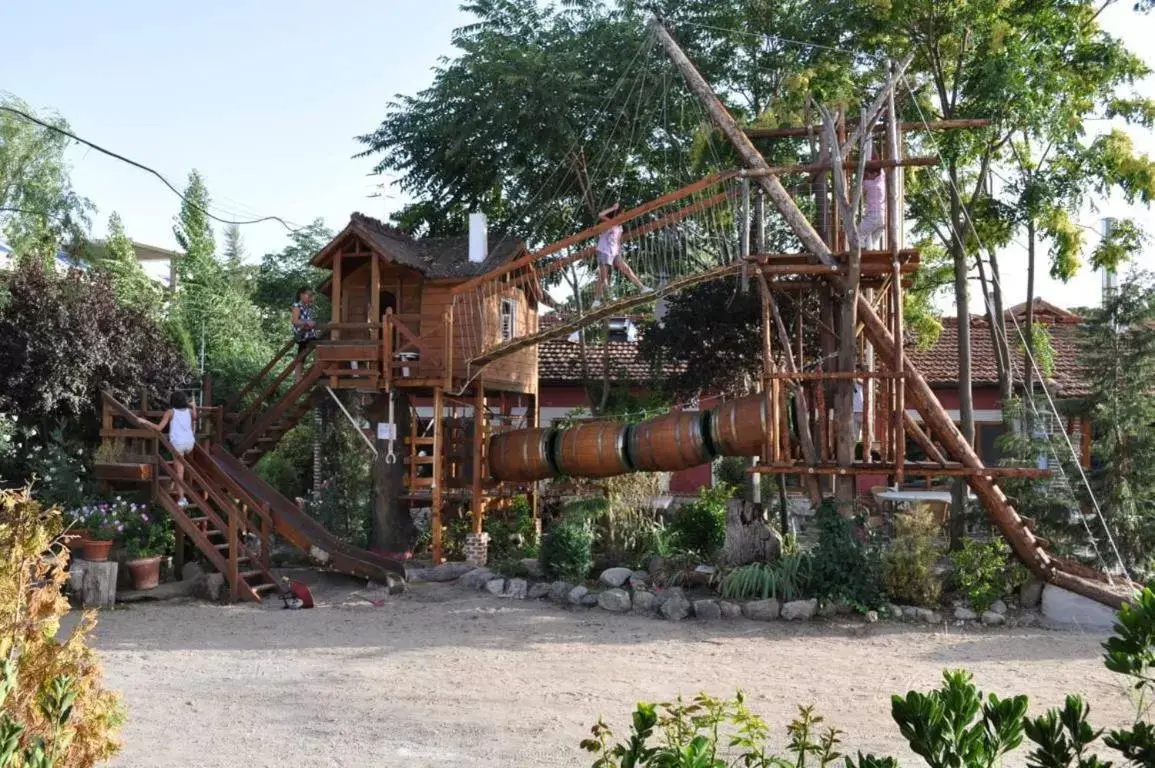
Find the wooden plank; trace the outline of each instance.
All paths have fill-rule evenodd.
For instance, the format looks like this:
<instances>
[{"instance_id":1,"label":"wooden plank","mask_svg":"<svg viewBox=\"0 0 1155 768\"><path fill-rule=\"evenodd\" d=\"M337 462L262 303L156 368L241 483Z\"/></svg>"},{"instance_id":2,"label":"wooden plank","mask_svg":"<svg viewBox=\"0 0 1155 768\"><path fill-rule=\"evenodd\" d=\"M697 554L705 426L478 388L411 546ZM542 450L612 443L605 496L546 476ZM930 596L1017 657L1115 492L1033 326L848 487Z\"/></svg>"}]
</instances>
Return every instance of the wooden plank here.
<instances>
[{"instance_id":1,"label":"wooden plank","mask_svg":"<svg viewBox=\"0 0 1155 768\"><path fill-rule=\"evenodd\" d=\"M799 461L793 464L779 465L761 465L748 469L748 473L846 476L894 474L896 466L892 463L878 463L854 462L845 466L836 462L823 462L816 467ZM911 462L906 464L906 473L913 476L958 476L962 477L981 476L989 478L994 477L1038 478L1050 476L1053 472L1032 467L968 467L955 462L944 465Z\"/></svg>"},{"instance_id":2,"label":"wooden plank","mask_svg":"<svg viewBox=\"0 0 1155 768\"><path fill-rule=\"evenodd\" d=\"M740 171L738 175L743 178L756 178L763 175L812 174L832 171L835 167L829 163L816 163L814 164L798 164L779 166L769 166L764 169L746 170ZM921 156L908 158L900 161L895 161L887 159L869 160L865 162L865 169L872 170L893 169L897 167L921 167L936 166L941 163L941 159L937 156Z\"/></svg>"},{"instance_id":3,"label":"wooden plank","mask_svg":"<svg viewBox=\"0 0 1155 768\"><path fill-rule=\"evenodd\" d=\"M475 397L473 405L474 430L473 439L472 517L472 531L476 534L481 534L483 529L484 501L482 490L484 477L483 456L485 437L485 417L486 409L485 382L482 378L475 383Z\"/></svg>"},{"instance_id":4,"label":"wooden plank","mask_svg":"<svg viewBox=\"0 0 1155 768\"><path fill-rule=\"evenodd\" d=\"M901 278L901 221L903 214L898 194L899 172L893 167L886 170L887 222L887 238L892 258L891 300L892 304L893 333L895 342L894 369L901 373L905 367L904 349L903 304ZM905 431L903 427L903 418L905 414L904 379L899 377L894 383L894 410L891 416L892 420L891 431L894 436L895 483L901 485L904 479L905 445ZM902 160L902 155L898 137L897 120L894 93L891 89L887 96L887 153L892 160Z\"/></svg>"},{"instance_id":5,"label":"wooden plank","mask_svg":"<svg viewBox=\"0 0 1155 768\"><path fill-rule=\"evenodd\" d=\"M992 123L989 119L981 118L932 121L928 123L920 122L906 122L898 124L902 131L938 131L956 129L986 127ZM809 136L813 132L820 132L822 127L806 126L796 127L764 128L745 128L744 133L751 138L771 139L778 138L799 138ZM873 130L880 133L886 128L882 125L876 125Z\"/></svg>"}]
</instances>

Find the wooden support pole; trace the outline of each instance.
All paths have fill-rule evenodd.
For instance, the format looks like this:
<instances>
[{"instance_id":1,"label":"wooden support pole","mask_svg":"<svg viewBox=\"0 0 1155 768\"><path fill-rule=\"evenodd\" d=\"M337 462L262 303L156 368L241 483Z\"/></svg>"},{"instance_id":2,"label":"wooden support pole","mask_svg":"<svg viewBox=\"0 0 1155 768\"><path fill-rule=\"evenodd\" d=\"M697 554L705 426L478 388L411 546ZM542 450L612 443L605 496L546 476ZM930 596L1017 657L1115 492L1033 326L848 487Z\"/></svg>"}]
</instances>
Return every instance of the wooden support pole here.
<instances>
[{"instance_id":1,"label":"wooden support pole","mask_svg":"<svg viewBox=\"0 0 1155 768\"><path fill-rule=\"evenodd\" d=\"M829 163L814 163L780 166L769 166L764 169L739 171L739 175L745 178L756 178L768 175L781 175L803 173L809 174L830 172L834 166ZM892 169L896 167L927 167L940 165L941 159L937 156L918 156L899 161L884 159L868 160L863 164L866 170Z\"/></svg>"},{"instance_id":2,"label":"wooden support pole","mask_svg":"<svg viewBox=\"0 0 1155 768\"><path fill-rule=\"evenodd\" d=\"M901 267L899 256L902 244L902 227L904 214L899 197L899 171L894 167L886 169L887 238L892 257L892 304L891 308L895 346L894 369L901 372L905 369ZM894 411L892 415L893 423L891 429L894 439L895 483L900 485L904 482L905 437L903 418L905 411L904 386L903 378L894 381ZM887 95L887 155L892 160L901 160L894 93L892 88ZM891 70L896 69L892 63Z\"/></svg>"},{"instance_id":3,"label":"wooden support pole","mask_svg":"<svg viewBox=\"0 0 1155 768\"><path fill-rule=\"evenodd\" d=\"M947 462L947 458L937 446L933 442L909 413L903 413L903 420L904 432L910 435L920 447L928 459L934 462L943 463Z\"/></svg>"},{"instance_id":4,"label":"wooden support pole","mask_svg":"<svg viewBox=\"0 0 1155 768\"><path fill-rule=\"evenodd\" d=\"M744 295L749 290L749 270L746 261L750 255L750 236L751 232L750 219L750 184L748 179L742 179L741 215L740 220L740 257L743 261L741 280L741 291Z\"/></svg>"},{"instance_id":5,"label":"wooden support pole","mask_svg":"<svg viewBox=\"0 0 1155 768\"><path fill-rule=\"evenodd\" d=\"M901 131L937 131L955 129L985 127L991 125L991 120L985 118L957 119L926 122L905 122L898 125ZM815 130L815 126L800 126L798 127L768 128L747 128L744 132L750 138L772 139L779 138L798 138L805 137ZM878 133L884 131L884 126L876 125L873 130Z\"/></svg>"},{"instance_id":6,"label":"wooden support pole","mask_svg":"<svg viewBox=\"0 0 1155 768\"><path fill-rule=\"evenodd\" d=\"M445 451L444 436L443 400L441 387L435 387L433 393L433 478L431 490L431 514L430 518L431 534L431 547L434 566L443 562L442 551L442 499L444 469L443 458Z\"/></svg>"},{"instance_id":7,"label":"wooden support pole","mask_svg":"<svg viewBox=\"0 0 1155 768\"><path fill-rule=\"evenodd\" d=\"M380 293L381 289L380 266L380 259L375 255L370 255L370 262L371 267L370 276L370 301L368 322L370 326L370 340L377 340L377 327L381 320Z\"/></svg>"},{"instance_id":8,"label":"wooden support pole","mask_svg":"<svg viewBox=\"0 0 1155 768\"><path fill-rule=\"evenodd\" d=\"M478 379L475 384L475 396L473 406L474 428L473 447L472 510L472 531L476 534L481 534L483 530L483 520L485 505L483 494L483 487L485 467L484 457L487 407L484 383L483 379Z\"/></svg>"},{"instance_id":9,"label":"wooden support pole","mask_svg":"<svg viewBox=\"0 0 1155 768\"><path fill-rule=\"evenodd\" d=\"M342 310L342 290L343 254L339 251L334 255L331 294L331 323L340 323L344 318ZM335 329L330 332L330 339L339 341L340 331Z\"/></svg>"}]
</instances>

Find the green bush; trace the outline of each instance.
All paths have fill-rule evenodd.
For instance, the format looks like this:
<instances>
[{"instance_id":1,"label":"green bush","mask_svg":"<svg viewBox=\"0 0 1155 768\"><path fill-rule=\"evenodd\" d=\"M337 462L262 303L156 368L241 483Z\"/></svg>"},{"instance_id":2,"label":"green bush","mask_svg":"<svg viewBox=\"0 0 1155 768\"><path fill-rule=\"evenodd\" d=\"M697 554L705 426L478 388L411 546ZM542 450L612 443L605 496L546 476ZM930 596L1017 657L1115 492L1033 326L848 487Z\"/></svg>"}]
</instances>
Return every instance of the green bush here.
<instances>
[{"instance_id":1,"label":"green bush","mask_svg":"<svg viewBox=\"0 0 1155 768\"><path fill-rule=\"evenodd\" d=\"M715 476L718 483L727 485L731 487L731 494L737 494L744 486L748 477L746 471L746 458L729 456L719 459L715 471Z\"/></svg>"},{"instance_id":2,"label":"green bush","mask_svg":"<svg viewBox=\"0 0 1155 768\"><path fill-rule=\"evenodd\" d=\"M857 537L855 522L838 514L836 502L828 499L820 504L816 514L816 523L819 535L817 545L813 551L812 588L815 597L848 602L863 611L880 607L884 597L878 555Z\"/></svg>"},{"instance_id":3,"label":"green bush","mask_svg":"<svg viewBox=\"0 0 1155 768\"><path fill-rule=\"evenodd\" d=\"M721 581L720 594L726 599L767 599L773 597L783 601L802 599L808 595L811 566L810 554L794 552L785 554L777 561L770 563L755 563L738 567L726 574Z\"/></svg>"},{"instance_id":4,"label":"green bush","mask_svg":"<svg viewBox=\"0 0 1155 768\"><path fill-rule=\"evenodd\" d=\"M549 579L566 581L572 583L581 583L585 581L593 565L592 556L593 537L591 528L588 522L571 519L557 524L545 535L541 549L541 562L544 573Z\"/></svg>"},{"instance_id":5,"label":"green bush","mask_svg":"<svg viewBox=\"0 0 1155 768\"><path fill-rule=\"evenodd\" d=\"M1012 560L1010 549L1004 539L997 538L984 542L968 539L964 541L961 549L951 553L950 558L953 569L953 581L957 589L966 596L973 610L980 613L989 609L994 602L1007 594L1025 579L1025 569L1016 561Z\"/></svg>"},{"instance_id":6,"label":"green bush","mask_svg":"<svg viewBox=\"0 0 1155 768\"><path fill-rule=\"evenodd\" d=\"M515 497L509 509L486 518L485 529L489 533L488 558L495 571L506 575L519 576L525 575L519 563L522 559L539 557L539 545L535 522L532 514L532 510L525 496Z\"/></svg>"},{"instance_id":7,"label":"green bush","mask_svg":"<svg viewBox=\"0 0 1155 768\"><path fill-rule=\"evenodd\" d=\"M612 744L613 733L601 719L580 746L598 757L592 768L725 768L730 765L751 768L800 768L804 766L842 766L846 768L899 768L896 758L850 753L839 730L826 726L811 708L804 707L786 729L790 741L782 757L768 751L769 725L746 708L741 693L733 700L718 700L701 693L688 703L681 699L669 704L637 704L628 740ZM1089 706L1078 696L1067 696L1062 709L1051 709L1038 718L1027 717L1028 698L1021 695L1003 699L978 691L968 671L944 671L943 684L936 690L892 696L891 714L909 748L932 768L993 768L1027 741L1035 746L1026 759L1027 768L1109 768L1113 763L1102 760L1092 751L1103 734L1088 722ZM1120 610L1113 637L1104 644L1106 668L1129 678L1127 687L1137 695L1136 716L1130 727L1113 730L1102 737L1102 746L1117 752L1123 766L1155 766L1155 726L1145 720L1149 698L1155 691L1155 595L1149 587Z\"/></svg>"},{"instance_id":8,"label":"green bush","mask_svg":"<svg viewBox=\"0 0 1155 768\"><path fill-rule=\"evenodd\" d=\"M594 546L595 559L605 567L621 566L641 568L650 554L657 554L664 546L663 535L664 529L651 510L638 507L620 506L612 503L606 505L602 511L593 518Z\"/></svg>"},{"instance_id":9,"label":"green bush","mask_svg":"<svg viewBox=\"0 0 1155 768\"><path fill-rule=\"evenodd\" d=\"M726 504L732 497L734 487L720 483L712 487L701 489L696 500L680 509L669 526L674 545L679 548L708 559L714 556L723 546L725 537L725 524Z\"/></svg>"},{"instance_id":10,"label":"green bush","mask_svg":"<svg viewBox=\"0 0 1155 768\"><path fill-rule=\"evenodd\" d=\"M942 579L933 571L941 552L933 545L933 537L938 529L930 510L920 505L908 513L896 516L894 523L895 534L890 546L882 558L882 579L888 596L892 602L932 607L938 604L942 593Z\"/></svg>"}]
</instances>

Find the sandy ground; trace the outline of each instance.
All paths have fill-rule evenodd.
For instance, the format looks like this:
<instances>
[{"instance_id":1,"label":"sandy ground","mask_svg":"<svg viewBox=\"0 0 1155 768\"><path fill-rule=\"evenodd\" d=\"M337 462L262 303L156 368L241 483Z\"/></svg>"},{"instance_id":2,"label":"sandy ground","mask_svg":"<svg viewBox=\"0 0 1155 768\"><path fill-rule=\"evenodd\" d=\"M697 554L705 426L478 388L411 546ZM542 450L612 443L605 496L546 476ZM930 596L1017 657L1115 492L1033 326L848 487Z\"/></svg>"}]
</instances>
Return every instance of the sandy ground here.
<instances>
[{"instance_id":1,"label":"sandy ground","mask_svg":"<svg viewBox=\"0 0 1155 768\"><path fill-rule=\"evenodd\" d=\"M889 716L890 693L935 686L944 668L970 668L984 690L1001 694L1028 693L1035 712L1061 703L1065 692L1086 694L1098 725L1123 724L1131 711L1127 698L1100 660L1099 636L1074 631L1024 630L968 631L843 623L669 622L642 617L501 600L445 585L414 585L407 594L376 607L364 600L353 583L313 574L320 605L312 611L285 611L270 603L222 607L196 602L139 605L102 614L96 637L110 685L122 693L128 708L125 747L115 766L267 766L276 768L338 766L475 766L479 768L588 765L593 761L576 746L600 715L623 734L633 702L707 691L720 696L746 690L752 709L767 717L781 746L783 729L799 703L815 703L828 722L845 730L845 747L904 757L903 764L915 765Z\"/></svg>"}]
</instances>

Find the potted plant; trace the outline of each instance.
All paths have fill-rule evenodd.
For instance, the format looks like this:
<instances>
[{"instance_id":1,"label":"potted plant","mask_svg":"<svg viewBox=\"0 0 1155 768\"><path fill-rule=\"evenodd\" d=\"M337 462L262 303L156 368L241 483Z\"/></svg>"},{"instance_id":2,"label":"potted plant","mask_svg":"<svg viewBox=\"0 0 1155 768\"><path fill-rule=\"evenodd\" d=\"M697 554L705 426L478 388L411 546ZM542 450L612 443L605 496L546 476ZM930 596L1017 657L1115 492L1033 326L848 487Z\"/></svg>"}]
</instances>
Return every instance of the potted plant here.
<instances>
[{"instance_id":1,"label":"potted plant","mask_svg":"<svg viewBox=\"0 0 1155 768\"><path fill-rule=\"evenodd\" d=\"M164 514L143 506L138 507L134 506L127 521L125 539L127 558L126 564L132 577L134 588L138 590L154 589L159 584L160 566L162 557L170 548L174 542L173 532L170 522Z\"/></svg>"},{"instance_id":2,"label":"potted plant","mask_svg":"<svg viewBox=\"0 0 1155 768\"><path fill-rule=\"evenodd\" d=\"M74 557L81 552L83 543L89 537L90 533L87 527L87 508L80 508L65 513L66 527L61 537L65 545Z\"/></svg>"},{"instance_id":3,"label":"potted plant","mask_svg":"<svg viewBox=\"0 0 1155 768\"><path fill-rule=\"evenodd\" d=\"M108 560L109 554L116 539L124 530L120 517L120 503L97 503L83 508L83 526L87 534L80 544L82 559L93 562L103 562Z\"/></svg>"}]
</instances>

